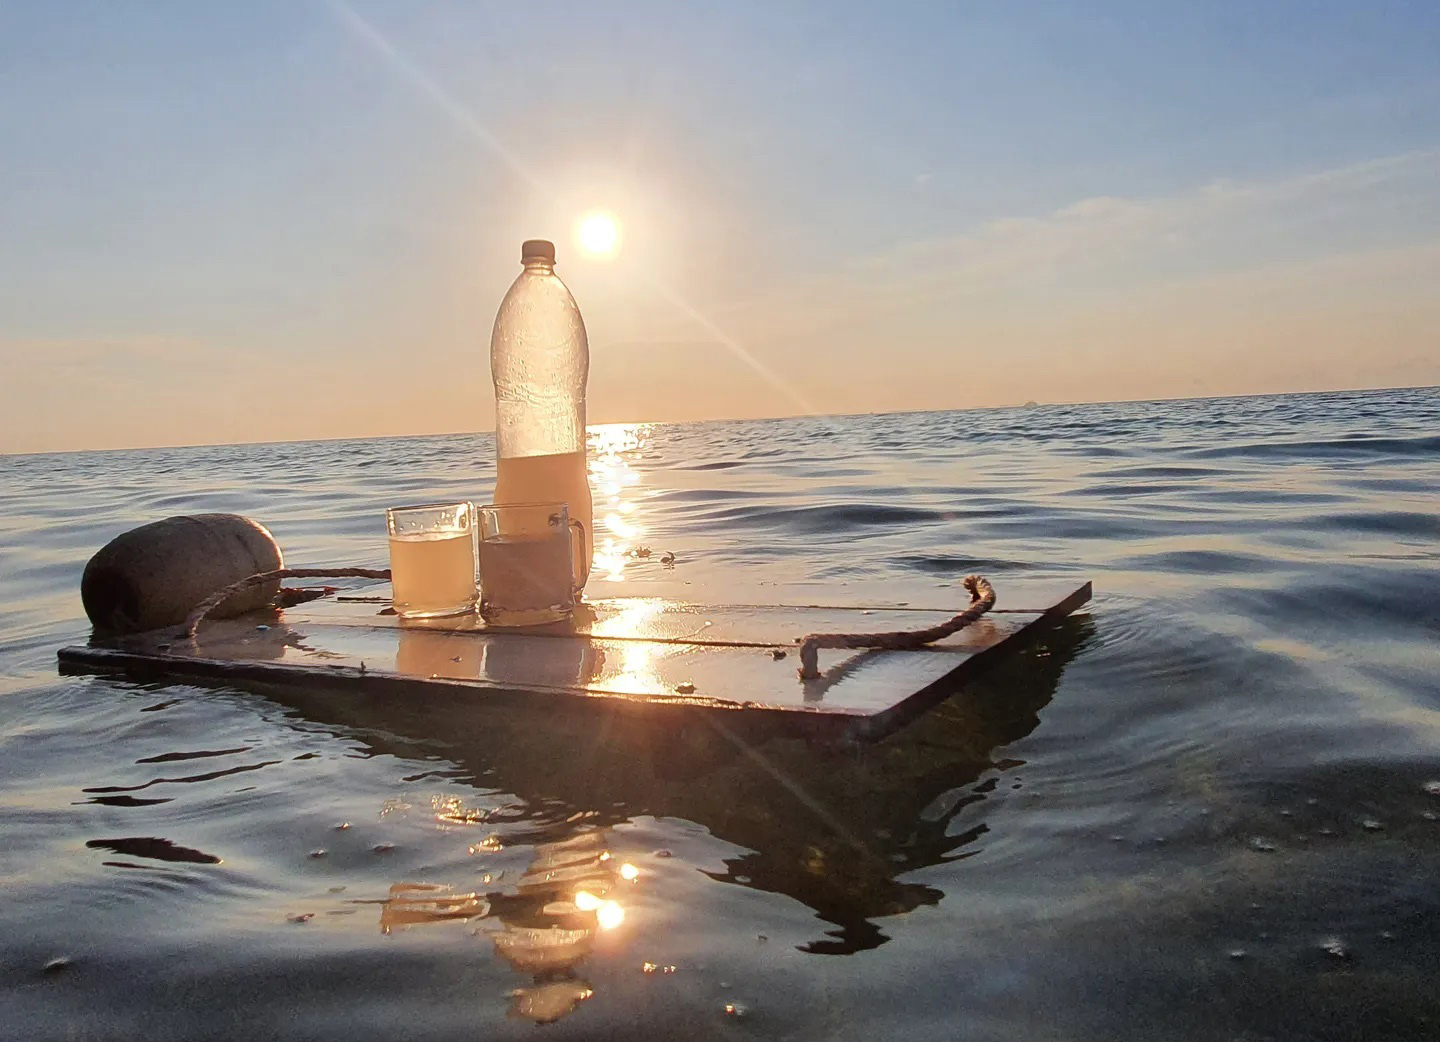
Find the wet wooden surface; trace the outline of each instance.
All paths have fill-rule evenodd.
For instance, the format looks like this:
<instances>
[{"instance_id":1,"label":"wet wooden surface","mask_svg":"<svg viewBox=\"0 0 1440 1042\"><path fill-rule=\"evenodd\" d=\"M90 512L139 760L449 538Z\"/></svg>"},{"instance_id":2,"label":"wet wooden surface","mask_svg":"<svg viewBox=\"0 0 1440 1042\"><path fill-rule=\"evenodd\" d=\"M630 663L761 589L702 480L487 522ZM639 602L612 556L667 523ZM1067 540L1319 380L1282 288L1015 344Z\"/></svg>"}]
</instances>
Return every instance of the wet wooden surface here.
<instances>
[{"instance_id":1,"label":"wet wooden surface","mask_svg":"<svg viewBox=\"0 0 1440 1042\"><path fill-rule=\"evenodd\" d=\"M1030 642L1090 599L1089 585L1018 591L1002 609L929 648L901 651L821 651L819 679L800 681L796 641L809 633L920 629L944 620L965 604L962 591L944 591L962 603L941 608L942 597L895 596L846 597L843 589L781 587L731 591L722 603L699 603L690 589L674 584L633 584L621 591L601 582L571 624L526 631L487 629L474 615L432 620L402 620L390 610L388 585L353 588L286 609L205 622L192 643L170 629L61 649L60 662L66 669L135 671L151 676L397 692L492 701L549 710L593 708L600 703L650 710L752 711L809 731L872 738L891 732L963 686L966 680ZM759 595L776 599L770 604L740 602Z\"/></svg>"}]
</instances>

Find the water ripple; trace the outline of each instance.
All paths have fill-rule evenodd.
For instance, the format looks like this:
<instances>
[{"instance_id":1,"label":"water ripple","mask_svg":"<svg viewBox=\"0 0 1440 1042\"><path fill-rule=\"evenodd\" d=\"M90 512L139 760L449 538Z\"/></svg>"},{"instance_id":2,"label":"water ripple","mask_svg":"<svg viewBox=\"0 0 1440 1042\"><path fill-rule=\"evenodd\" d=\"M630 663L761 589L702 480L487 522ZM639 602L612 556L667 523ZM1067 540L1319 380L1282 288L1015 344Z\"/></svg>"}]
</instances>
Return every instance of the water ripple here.
<instances>
[{"instance_id":1,"label":"water ripple","mask_svg":"<svg viewBox=\"0 0 1440 1042\"><path fill-rule=\"evenodd\" d=\"M494 473L489 434L0 457L0 775L3 989L7 1031L20 1038L531 1037L526 1016L564 1018L553 1030L580 1036L953 1037L957 1022L981 1037L1429 1038L1440 1013L1425 967L1440 964L1440 694L1440 485L1440 390L1416 390L652 426L622 457L628 483L604 512L657 551L626 566L626 582L689 582L688 590L801 581L848 596L881 589L946 600L971 570L1008 584L1096 582L1096 601L1038 644L878 747L836 750L764 737L693 746L686 726L653 734L630 719L577 733L563 719L461 710L447 700L352 699L55 675L53 649L88 636L75 586L87 556L116 533L169 512L239 509L269 524L292 563L384 564L382 507L401 501L487 497ZM608 927L577 905L580 891L612 907Z\"/></svg>"}]
</instances>

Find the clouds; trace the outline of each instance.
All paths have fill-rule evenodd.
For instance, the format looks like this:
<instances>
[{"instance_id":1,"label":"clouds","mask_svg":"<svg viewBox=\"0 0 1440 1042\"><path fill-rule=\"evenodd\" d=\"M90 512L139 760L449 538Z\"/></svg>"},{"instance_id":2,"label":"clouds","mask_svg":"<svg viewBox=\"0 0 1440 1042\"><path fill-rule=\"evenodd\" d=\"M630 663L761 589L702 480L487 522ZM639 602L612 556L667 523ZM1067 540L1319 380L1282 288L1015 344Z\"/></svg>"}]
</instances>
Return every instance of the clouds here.
<instances>
[{"instance_id":1,"label":"clouds","mask_svg":"<svg viewBox=\"0 0 1440 1042\"><path fill-rule=\"evenodd\" d=\"M1424 365L1427 343L1440 360L1440 320L1432 288L1440 283L1440 150L1425 150L1267 180L1219 180L1156 199L1091 196L1039 215L1000 218L956 234L902 243L870 257L836 259L765 293L711 312L711 322L778 376L806 389L821 411L1003 404L1017 397L1066 401L1440 381L1440 362ZM1026 372L1013 380L1006 366Z\"/></svg>"},{"instance_id":2,"label":"clouds","mask_svg":"<svg viewBox=\"0 0 1440 1042\"><path fill-rule=\"evenodd\" d=\"M1440 150L1422 150L1268 179L1218 179L1164 196L1090 195L1039 214L1006 216L861 255L812 256L775 270L763 293L717 304L722 278L679 291L654 267L587 277L598 300L581 295L593 336L592 409L595 419L616 420L848 412L1235 393L1440 382ZM8 379L0 388L0 450L274 439L485 428L489 421L488 375L484 367L485 307L467 305L448 314L417 310L358 328L368 301L348 294L343 323L322 310L290 316L282 331L258 314L243 335L188 315L196 334L132 333L0 339ZM404 342L415 365L396 366L391 341ZM429 374L441 370L465 376L438 386Z\"/></svg>"},{"instance_id":3,"label":"clouds","mask_svg":"<svg viewBox=\"0 0 1440 1042\"><path fill-rule=\"evenodd\" d=\"M1346 232L1345 241L1362 241L1426 231L1440 235L1440 150L1430 150L1266 181L1216 181L1177 195L1153 199L1100 196L1082 199L1041 216L997 219L960 235L899 245L887 253L852 264L841 277L858 286L876 282L906 285L910 293L955 292L1041 282L1109 264L1140 262L1154 272L1155 261L1179 258L1181 268L1237 271L1296 253L1327 253L1345 244L1313 240L1316 226ZM1421 227L1395 228L1391 211L1397 197L1415 201ZM1263 252L1241 252L1226 247L1251 243L1258 228L1264 228L1270 245Z\"/></svg>"},{"instance_id":4,"label":"clouds","mask_svg":"<svg viewBox=\"0 0 1440 1042\"><path fill-rule=\"evenodd\" d=\"M809 278L729 307L719 316L751 338L778 340L838 329L910 309L931 309L956 301L970 307L1018 296L1030 307L1053 308L1082 299L1130 296L1173 281L1267 269L1276 264L1297 263L1440 238L1440 150L1431 150L1266 181L1217 181L1165 198L1088 197L1038 216L999 218L958 234L897 244L883 253L861 258L843 258Z\"/></svg>"}]
</instances>

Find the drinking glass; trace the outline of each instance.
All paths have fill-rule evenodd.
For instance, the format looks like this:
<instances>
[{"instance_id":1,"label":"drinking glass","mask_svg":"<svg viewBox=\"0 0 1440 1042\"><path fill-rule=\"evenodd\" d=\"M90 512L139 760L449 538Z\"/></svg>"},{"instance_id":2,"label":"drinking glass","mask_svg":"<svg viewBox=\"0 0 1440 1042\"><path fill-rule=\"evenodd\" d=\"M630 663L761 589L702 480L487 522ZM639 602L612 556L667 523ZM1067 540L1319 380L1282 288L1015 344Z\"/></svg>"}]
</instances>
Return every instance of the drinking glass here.
<instances>
[{"instance_id":1,"label":"drinking glass","mask_svg":"<svg viewBox=\"0 0 1440 1042\"><path fill-rule=\"evenodd\" d=\"M570 518L566 503L545 503L490 505L478 507L481 592L480 613L487 625L501 627L531 626L566 620L573 614L578 586L575 564L575 544L585 545L583 523Z\"/></svg>"},{"instance_id":2,"label":"drinking glass","mask_svg":"<svg viewBox=\"0 0 1440 1042\"><path fill-rule=\"evenodd\" d=\"M428 618L460 614L473 610L476 602L475 506L469 501L387 508L386 515L390 554L394 609L403 618Z\"/></svg>"}]
</instances>

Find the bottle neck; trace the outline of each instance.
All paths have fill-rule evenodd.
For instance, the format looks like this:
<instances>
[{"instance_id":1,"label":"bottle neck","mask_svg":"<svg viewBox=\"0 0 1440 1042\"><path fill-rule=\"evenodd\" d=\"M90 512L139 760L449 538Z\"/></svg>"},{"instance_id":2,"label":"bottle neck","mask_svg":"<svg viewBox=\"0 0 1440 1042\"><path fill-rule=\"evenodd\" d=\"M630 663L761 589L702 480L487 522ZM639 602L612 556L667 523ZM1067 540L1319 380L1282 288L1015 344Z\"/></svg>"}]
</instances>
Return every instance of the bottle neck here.
<instances>
[{"instance_id":1,"label":"bottle neck","mask_svg":"<svg viewBox=\"0 0 1440 1042\"><path fill-rule=\"evenodd\" d=\"M523 268L526 273L535 274L554 274L554 263L544 258L525 258L522 262Z\"/></svg>"}]
</instances>

